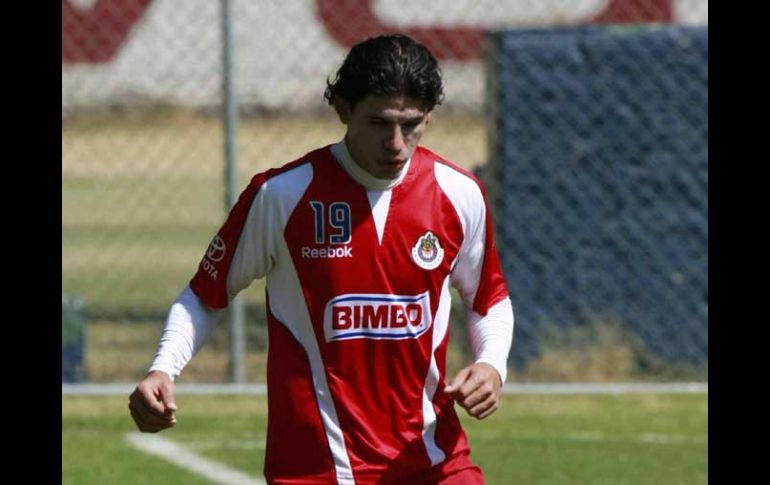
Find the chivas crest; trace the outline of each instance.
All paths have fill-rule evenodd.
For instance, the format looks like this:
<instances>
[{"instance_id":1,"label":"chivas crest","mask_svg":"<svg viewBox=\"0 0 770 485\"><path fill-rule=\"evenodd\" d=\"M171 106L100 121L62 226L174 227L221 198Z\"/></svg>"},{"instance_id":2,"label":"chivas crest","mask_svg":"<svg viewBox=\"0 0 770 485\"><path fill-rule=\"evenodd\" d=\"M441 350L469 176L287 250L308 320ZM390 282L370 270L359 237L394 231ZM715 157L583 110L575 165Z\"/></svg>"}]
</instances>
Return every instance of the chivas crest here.
<instances>
[{"instance_id":1,"label":"chivas crest","mask_svg":"<svg viewBox=\"0 0 770 485\"><path fill-rule=\"evenodd\" d=\"M437 237L432 232L428 231L423 236L419 238L416 244L412 249L412 253L413 259L418 266L425 269L432 270L439 266L443 260L444 252L440 245Z\"/></svg>"}]
</instances>

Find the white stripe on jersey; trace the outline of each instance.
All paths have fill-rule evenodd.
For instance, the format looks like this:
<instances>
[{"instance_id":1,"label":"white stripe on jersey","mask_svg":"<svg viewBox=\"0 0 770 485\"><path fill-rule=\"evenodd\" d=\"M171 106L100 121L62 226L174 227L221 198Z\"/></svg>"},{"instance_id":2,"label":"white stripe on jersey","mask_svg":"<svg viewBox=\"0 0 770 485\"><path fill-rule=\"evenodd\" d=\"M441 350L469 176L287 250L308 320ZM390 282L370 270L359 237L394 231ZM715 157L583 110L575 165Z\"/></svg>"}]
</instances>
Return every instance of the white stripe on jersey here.
<instances>
[{"instance_id":1,"label":"white stripe on jersey","mask_svg":"<svg viewBox=\"0 0 770 485\"><path fill-rule=\"evenodd\" d=\"M277 319L284 324L303 348L307 354L311 370L315 395L327 439L334 463L338 485L354 485L352 470L341 428L327 380L324 366L307 306L296 302L296 297L303 294L299 279L283 235L288 218L304 194L312 180L305 172L295 169L270 179L271 189L281 194L278 215L277 233L280 237L276 245L276 264L267 277L267 288L272 312Z\"/></svg>"},{"instance_id":2,"label":"white stripe on jersey","mask_svg":"<svg viewBox=\"0 0 770 485\"><path fill-rule=\"evenodd\" d=\"M463 242L455 260L452 264L452 283L458 290L468 308L472 309L481 276L486 237L485 226L486 208L480 188L474 181L466 175L444 164L437 162L434 165L434 171L438 184L453 206L461 222L464 237ZM458 261L463 263L457 266Z\"/></svg>"},{"instance_id":3,"label":"white stripe on jersey","mask_svg":"<svg viewBox=\"0 0 770 485\"><path fill-rule=\"evenodd\" d=\"M481 190L474 180L463 173L443 163L436 161L434 165L434 171L437 182L454 207L460 219L464 235L464 244L476 238L478 231L483 231L485 227L486 208Z\"/></svg>"},{"instance_id":4,"label":"white stripe on jersey","mask_svg":"<svg viewBox=\"0 0 770 485\"><path fill-rule=\"evenodd\" d=\"M445 454L437 445L435 441L436 415L432 400L440 382L439 370L436 361L435 353L447 333L449 312L451 307L450 302L451 296L449 290L449 278L448 275L442 286L440 299L433 325L431 359L423 391L423 425L422 438L432 465L443 462L446 458Z\"/></svg>"},{"instance_id":5,"label":"white stripe on jersey","mask_svg":"<svg viewBox=\"0 0 770 485\"><path fill-rule=\"evenodd\" d=\"M368 190L367 194L372 210L372 215L374 220L379 242L381 244L390 204L392 192L391 190L378 191L374 190Z\"/></svg>"},{"instance_id":6,"label":"white stripe on jersey","mask_svg":"<svg viewBox=\"0 0 770 485\"><path fill-rule=\"evenodd\" d=\"M272 270L273 265L282 261L276 257L277 246L284 243L283 235L287 220L313 179L313 165L307 162L266 180L256 194L244 223L237 248L230 265L227 280L228 296L232 298L241 291L246 288L256 279L264 277Z\"/></svg>"}]
</instances>

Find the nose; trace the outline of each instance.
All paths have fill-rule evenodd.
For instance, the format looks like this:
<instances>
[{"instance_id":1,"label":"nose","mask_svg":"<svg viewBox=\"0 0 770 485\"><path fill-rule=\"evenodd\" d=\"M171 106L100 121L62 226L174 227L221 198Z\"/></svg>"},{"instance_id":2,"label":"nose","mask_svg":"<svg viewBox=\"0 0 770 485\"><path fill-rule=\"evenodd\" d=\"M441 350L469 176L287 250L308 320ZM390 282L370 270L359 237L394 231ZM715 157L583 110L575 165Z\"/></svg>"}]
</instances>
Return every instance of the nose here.
<instances>
[{"instance_id":1,"label":"nose","mask_svg":"<svg viewBox=\"0 0 770 485\"><path fill-rule=\"evenodd\" d=\"M402 151L405 145L404 137L400 125L395 125L390 131L387 136L384 143L385 148L390 152L398 153Z\"/></svg>"}]
</instances>

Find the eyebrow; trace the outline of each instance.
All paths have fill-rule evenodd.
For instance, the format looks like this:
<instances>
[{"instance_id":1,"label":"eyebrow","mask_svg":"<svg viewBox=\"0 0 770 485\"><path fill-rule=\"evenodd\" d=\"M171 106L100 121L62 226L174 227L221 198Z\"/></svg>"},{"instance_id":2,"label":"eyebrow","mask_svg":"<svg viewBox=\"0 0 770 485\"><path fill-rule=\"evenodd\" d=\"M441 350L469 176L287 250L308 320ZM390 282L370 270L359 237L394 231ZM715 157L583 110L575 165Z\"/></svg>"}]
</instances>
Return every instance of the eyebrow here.
<instances>
[{"instance_id":1,"label":"eyebrow","mask_svg":"<svg viewBox=\"0 0 770 485\"><path fill-rule=\"evenodd\" d=\"M408 117L402 120L401 123L405 123L416 122L418 123L423 121L428 114L423 114L419 115ZM385 121L390 123L391 119L375 114L373 114L368 116L369 119L376 120L380 120Z\"/></svg>"}]
</instances>

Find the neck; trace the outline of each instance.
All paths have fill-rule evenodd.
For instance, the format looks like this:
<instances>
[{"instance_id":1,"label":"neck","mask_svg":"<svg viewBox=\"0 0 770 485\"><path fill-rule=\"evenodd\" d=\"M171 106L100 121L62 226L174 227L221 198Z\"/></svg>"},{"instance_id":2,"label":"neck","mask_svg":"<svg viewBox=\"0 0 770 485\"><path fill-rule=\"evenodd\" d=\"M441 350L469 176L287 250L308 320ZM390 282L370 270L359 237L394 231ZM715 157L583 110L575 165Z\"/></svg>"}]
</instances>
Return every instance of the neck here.
<instances>
[{"instance_id":1,"label":"neck","mask_svg":"<svg viewBox=\"0 0 770 485\"><path fill-rule=\"evenodd\" d=\"M333 154L346 172L357 182L368 189L375 190L386 190L391 189L400 183L408 171L410 161L409 159L397 176L392 179L380 179L373 176L357 164L353 159L349 151L344 139L336 144L332 145L331 149Z\"/></svg>"}]
</instances>

